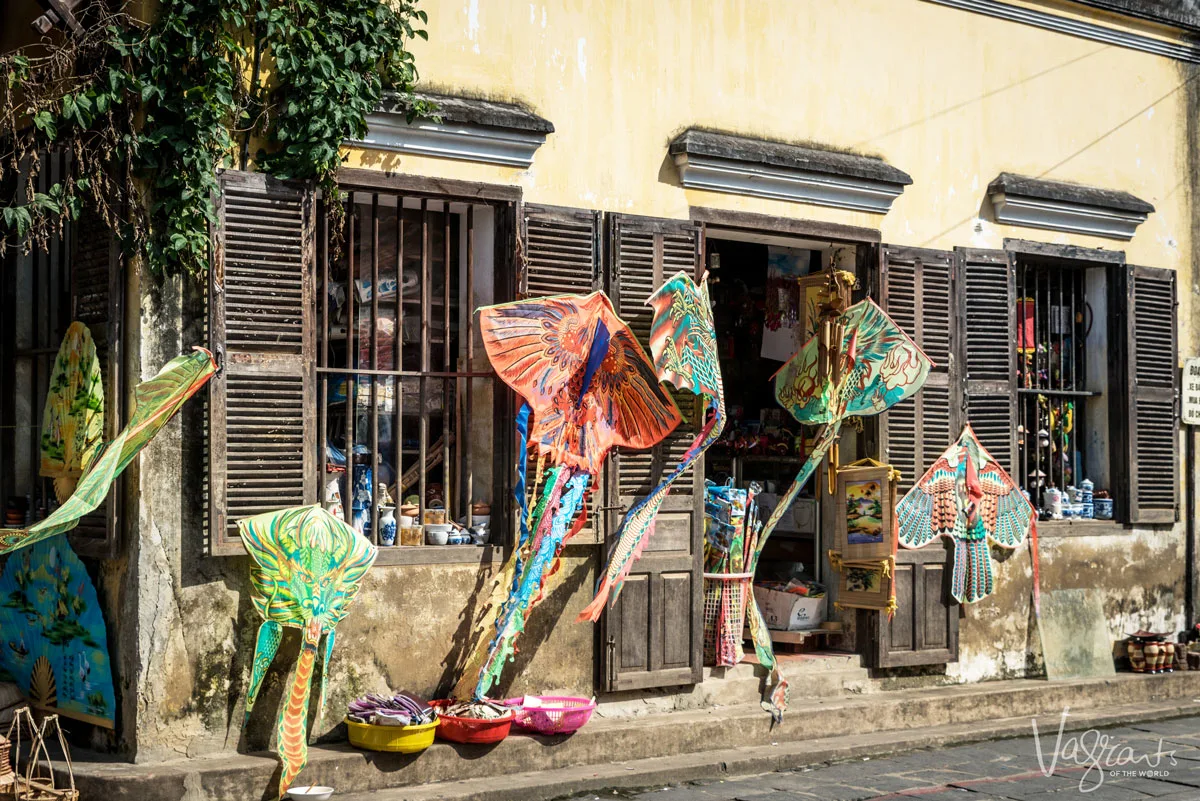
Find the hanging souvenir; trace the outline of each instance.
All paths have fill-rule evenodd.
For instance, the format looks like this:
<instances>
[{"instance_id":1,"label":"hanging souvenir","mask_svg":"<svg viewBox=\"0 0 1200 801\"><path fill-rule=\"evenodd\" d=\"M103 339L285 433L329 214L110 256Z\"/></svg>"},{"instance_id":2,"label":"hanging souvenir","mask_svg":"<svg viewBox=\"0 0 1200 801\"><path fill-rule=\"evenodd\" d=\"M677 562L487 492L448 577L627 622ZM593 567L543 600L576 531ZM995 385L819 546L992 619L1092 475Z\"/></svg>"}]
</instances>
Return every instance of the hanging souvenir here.
<instances>
[{"instance_id":1,"label":"hanging souvenir","mask_svg":"<svg viewBox=\"0 0 1200 801\"><path fill-rule=\"evenodd\" d=\"M993 593L994 581L988 541L1012 551L1030 537L1033 569L1035 611L1039 607L1038 568L1036 541L1036 513L1032 505L1001 466L980 443L968 423L959 437L914 485L897 506L899 544L907 548L920 548L942 535L954 542L951 594L960 603L974 603Z\"/></svg>"},{"instance_id":2,"label":"hanging souvenir","mask_svg":"<svg viewBox=\"0 0 1200 801\"><path fill-rule=\"evenodd\" d=\"M64 337L52 369L43 415L41 442L40 476L53 478L56 496L61 504L74 492L77 481L98 455L103 438L104 401L100 365L89 329L81 322L71 322Z\"/></svg>"},{"instance_id":3,"label":"hanging souvenir","mask_svg":"<svg viewBox=\"0 0 1200 801\"><path fill-rule=\"evenodd\" d=\"M525 399L517 419L519 466L515 494L520 515L519 542L498 578L508 595L497 611L495 633L485 647L481 640L455 693L463 692L475 668L479 671L471 695L484 698L512 656L530 610L546 592L546 580L553 575L563 543L584 526L586 516L580 512L610 449L615 446L646 450L664 439L680 423L679 411L655 375L653 365L603 292L586 295L565 295L521 301L481 309L480 328L486 352L499 377ZM531 514L526 507L526 449L536 456L538 468L533 495L538 498ZM536 486L546 479L539 497ZM545 463L551 467L543 477Z\"/></svg>"},{"instance_id":4,"label":"hanging souvenir","mask_svg":"<svg viewBox=\"0 0 1200 801\"><path fill-rule=\"evenodd\" d=\"M63 536L40 540L7 559L0 580L0 632L4 632L0 650L0 680L14 681L35 708L109 728L114 726L115 702L106 628L96 591L85 567Z\"/></svg>"},{"instance_id":5,"label":"hanging souvenir","mask_svg":"<svg viewBox=\"0 0 1200 801\"><path fill-rule=\"evenodd\" d=\"M650 345L658 378L707 399L704 424L679 463L654 490L627 512L615 536L616 543L602 576L594 599L578 616L577 621L597 621L609 600L615 603L627 575L653 533L655 519L675 480L697 461L722 432L725 419L724 397L707 278L702 278L698 287L685 272L680 271L660 287L646 302L654 311L650 335Z\"/></svg>"},{"instance_id":6,"label":"hanging souvenir","mask_svg":"<svg viewBox=\"0 0 1200 801\"><path fill-rule=\"evenodd\" d=\"M128 423L115 439L108 443L79 480L71 497L46 518L27 529L0 529L0 555L73 529L82 517L100 506L116 478L134 458L175 414L183 404L215 374L217 368L210 352L197 347L193 353L179 356L168 362L156 376L139 384L135 390L132 413Z\"/></svg>"},{"instance_id":7,"label":"hanging souvenir","mask_svg":"<svg viewBox=\"0 0 1200 801\"><path fill-rule=\"evenodd\" d=\"M895 559L892 555L884 559L866 560L837 560L835 554L831 554L831 561L839 574L839 592L835 608L856 608L881 611L891 616L896 611L896 603L894 585Z\"/></svg>"},{"instance_id":8,"label":"hanging souvenir","mask_svg":"<svg viewBox=\"0 0 1200 801\"><path fill-rule=\"evenodd\" d=\"M253 708L264 677L281 642L283 626L302 631L301 651L277 722L277 742L282 768L278 793L281 798L307 762L307 729L311 684L321 638L326 638L318 681L320 692L316 717L320 718L326 691L324 678L335 644L335 627L345 616L358 591L362 579L376 558L377 548L339 518L333 516L317 505L268 512L238 521L238 532L251 558L251 602L264 620L258 631L245 710L247 720Z\"/></svg>"},{"instance_id":9,"label":"hanging souvenir","mask_svg":"<svg viewBox=\"0 0 1200 801\"><path fill-rule=\"evenodd\" d=\"M822 334L809 340L775 375L776 400L803 424L824 424L795 479L774 508L759 538L749 570L753 571L768 538L835 443L846 417L876 415L916 393L923 385L932 365L927 355L869 298L839 313L840 290L827 293L832 302L823 307ZM758 658L774 660L769 633L756 603L749 606L750 627ZM830 282L841 282L840 274L831 274Z\"/></svg>"},{"instance_id":10,"label":"hanging souvenir","mask_svg":"<svg viewBox=\"0 0 1200 801\"><path fill-rule=\"evenodd\" d=\"M837 470L836 511L834 518L834 548L845 561L879 560L891 556L895 547L894 518L899 472L872 459L863 459Z\"/></svg>"}]
</instances>

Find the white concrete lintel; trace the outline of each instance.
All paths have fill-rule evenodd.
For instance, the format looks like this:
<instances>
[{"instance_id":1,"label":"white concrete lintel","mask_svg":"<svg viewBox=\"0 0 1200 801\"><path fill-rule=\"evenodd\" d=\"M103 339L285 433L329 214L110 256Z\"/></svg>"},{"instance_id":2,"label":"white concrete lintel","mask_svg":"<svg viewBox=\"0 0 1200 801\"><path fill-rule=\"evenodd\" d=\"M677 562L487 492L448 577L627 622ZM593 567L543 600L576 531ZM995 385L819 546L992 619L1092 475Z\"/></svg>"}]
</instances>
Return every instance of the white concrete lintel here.
<instances>
[{"instance_id":1,"label":"white concrete lintel","mask_svg":"<svg viewBox=\"0 0 1200 801\"><path fill-rule=\"evenodd\" d=\"M1146 213L1099 207L1049 199L1010 195L1003 192L994 192L990 197L997 222L1014 225L1127 240L1132 238L1138 226L1148 218Z\"/></svg>"},{"instance_id":2,"label":"white concrete lintel","mask_svg":"<svg viewBox=\"0 0 1200 801\"><path fill-rule=\"evenodd\" d=\"M901 184L771 165L692 154L678 153L674 157L682 186L688 188L746 195L884 214L889 211L893 200L902 193L904 188Z\"/></svg>"},{"instance_id":3,"label":"white concrete lintel","mask_svg":"<svg viewBox=\"0 0 1200 801\"><path fill-rule=\"evenodd\" d=\"M351 140L351 144L373 149L525 168L531 167L535 152L546 140L546 134L465 123L440 123L420 117L409 124L402 113L377 112L367 115L368 133L362 140Z\"/></svg>"}]
</instances>

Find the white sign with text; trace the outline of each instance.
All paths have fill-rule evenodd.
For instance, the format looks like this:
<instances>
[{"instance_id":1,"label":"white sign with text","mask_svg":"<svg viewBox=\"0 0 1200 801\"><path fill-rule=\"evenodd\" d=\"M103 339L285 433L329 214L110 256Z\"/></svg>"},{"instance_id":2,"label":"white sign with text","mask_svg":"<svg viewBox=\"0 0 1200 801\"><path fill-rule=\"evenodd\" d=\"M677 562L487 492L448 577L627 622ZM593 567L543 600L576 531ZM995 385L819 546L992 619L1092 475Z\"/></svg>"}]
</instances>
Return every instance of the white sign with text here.
<instances>
[{"instance_id":1,"label":"white sign with text","mask_svg":"<svg viewBox=\"0 0 1200 801\"><path fill-rule=\"evenodd\" d=\"M1182 422L1186 425L1200 425L1200 357L1185 360L1183 370L1182 393Z\"/></svg>"}]
</instances>

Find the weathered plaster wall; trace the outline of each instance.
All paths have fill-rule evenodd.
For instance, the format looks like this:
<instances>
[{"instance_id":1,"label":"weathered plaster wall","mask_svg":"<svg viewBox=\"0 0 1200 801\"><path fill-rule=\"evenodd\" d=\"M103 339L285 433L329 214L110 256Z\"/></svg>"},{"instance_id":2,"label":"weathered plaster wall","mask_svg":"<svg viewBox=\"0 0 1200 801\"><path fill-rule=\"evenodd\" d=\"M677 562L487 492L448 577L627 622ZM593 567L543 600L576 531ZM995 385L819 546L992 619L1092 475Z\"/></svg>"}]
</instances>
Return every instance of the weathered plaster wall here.
<instances>
[{"instance_id":1,"label":"weathered plaster wall","mask_svg":"<svg viewBox=\"0 0 1200 801\"><path fill-rule=\"evenodd\" d=\"M1039 545L1042 594L1054 590L1099 589L1110 635L1114 642L1137 630L1178 631L1183 628L1185 540L1182 531L1167 529L1133 529L1121 534L1104 536L1042 536ZM984 601L968 606L960 622L960 655L958 663L949 666L946 674L960 681L975 681L1043 674L1040 634L1032 613L1032 568L1028 550L1017 550L996 564L996 591Z\"/></svg>"}]
</instances>

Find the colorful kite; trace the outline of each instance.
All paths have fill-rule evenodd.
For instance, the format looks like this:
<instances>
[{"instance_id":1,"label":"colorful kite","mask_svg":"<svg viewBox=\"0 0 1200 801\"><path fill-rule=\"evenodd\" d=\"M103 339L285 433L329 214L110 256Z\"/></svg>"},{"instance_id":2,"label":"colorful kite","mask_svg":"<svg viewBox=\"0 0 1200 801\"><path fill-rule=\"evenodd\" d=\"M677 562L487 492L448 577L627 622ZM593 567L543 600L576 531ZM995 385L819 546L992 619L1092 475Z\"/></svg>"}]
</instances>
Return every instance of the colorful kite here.
<instances>
[{"instance_id":1,"label":"colorful kite","mask_svg":"<svg viewBox=\"0 0 1200 801\"><path fill-rule=\"evenodd\" d=\"M707 399L707 420L678 465L648 496L629 510L616 534L617 543L611 554L594 599L577 618L577 622L598 620L610 598L615 603L627 575L653 533L656 516L674 481L694 463L721 434L725 418L724 399L711 305L706 276L698 287L685 272L680 271L660 287L646 302L654 309L650 343L658 378Z\"/></svg>"},{"instance_id":2,"label":"colorful kite","mask_svg":"<svg viewBox=\"0 0 1200 801\"><path fill-rule=\"evenodd\" d=\"M977 602L993 592L994 582L988 540L1003 548L1013 550L1030 537L1034 574L1034 610L1040 606L1036 541L1036 511L1007 473L980 443L968 423L959 437L938 459L897 505L898 541L907 548L921 548L940 535L950 538L955 543L950 594L961 603Z\"/></svg>"},{"instance_id":3,"label":"colorful kite","mask_svg":"<svg viewBox=\"0 0 1200 801\"><path fill-rule=\"evenodd\" d=\"M99 507L116 478L190 397L203 386L217 371L211 352L197 347L194 352L174 358L153 378L139 384L135 391L132 414L128 423L115 439L109 442L79 480L71 497L46 518L27 529L0 529L0 555L70 530L76 526L80 518Z\"/></svg>"},{"instance_id":4,"label":"colorful kite","mask_svg":"<svg viewBox=\"0 0 1200 801\"><path fill-rule=\"evenodd\" d=\"M57 499L61 504L72 494L78 480L100 452L103 437L104 399L100 365L89 329L81 322L75 321L68 328L53 366L43 416L40 475L53 478Z\"/></svg>"},{"instance_id":5,"label":"colorful kite","mask_svg":"<svg viewBox=\"0 0 1200 801\"><path fill-rule=\"evenodd\" d=\"M8 559L0 576L0 630L4 635L0 647L0 680L13 681L38 709L110 728L114 727L115 703L105 624L95 588L85 567L63 536L41 541Z\"/></svg>"},{"instance_id":6,"label":"colorful kite","mask_svg":"<svg viewBox=\"0 0 1200 801\"><path fill-rule=\"evenodd\" d=\"M821 375L819 337L812 337L775 375L776 398L801 424L826 424L788 491L779 500L759 538L749 571L754 571L766 541L839 436L841 424L847 417L877 415L917 392L922 387L933 364L925 354L879 306L867 299L846 309L837 322L842 334L832 346L828 362L839 367L830 375ZM759 662L777 671L771 640L757 603L749 605L749 623ZM763 702L777 717L786 702L786 685L779 681L769 703Z\"/></svg>"},{"instance_id":7,"label":"colorful kite","mask_svg":"<svg viewBox=\"0 0 1200 801\"><path fill-rule=\"evenodd\" d=\"M259 628L245 708L246 719L250 715L267 669L277 652L284 626L302 630L301 654L292 675L291 686L278 718L277 737L282 767L279 789L281 798L307 762L307 723L312 676L322 635L326 638L322 660L317 718L321 715L325 696L325 674L335 644L335 625L343 619L358 590L360 581L375 560L378 551L364 536L316 504L266 513L238 521L240 537L253 560L251 567L251 601L264 620Z\"/></svg>"},{"instance_id":8,"label":"colorful kite","mask_svg":"<svg viewBox=\"0 0 1200 801\"><path fill-rule=\"evenodd\" d=\"M579 513L609 450L616 445L642 450L657 444L680 423L680 414L669 394L662 388L643 349L602 292L586 295L565 295L520 301L480 310L482 338L491 363L502 380L525 399L518 416L519 472L515 493L521 519L519 542L498 580L509 592L497 612L494 637L468 665L465 681L478 660L479 672L472 696L483 698L514 653L516 637L523 631L530 610L544 594L548 577L553 574L563 542L581 529L587 516ZM552 467L532 515L527 514L525 491L526 442L539 460L534 495L547 460Z\"/></svg>"}]
</instances>

